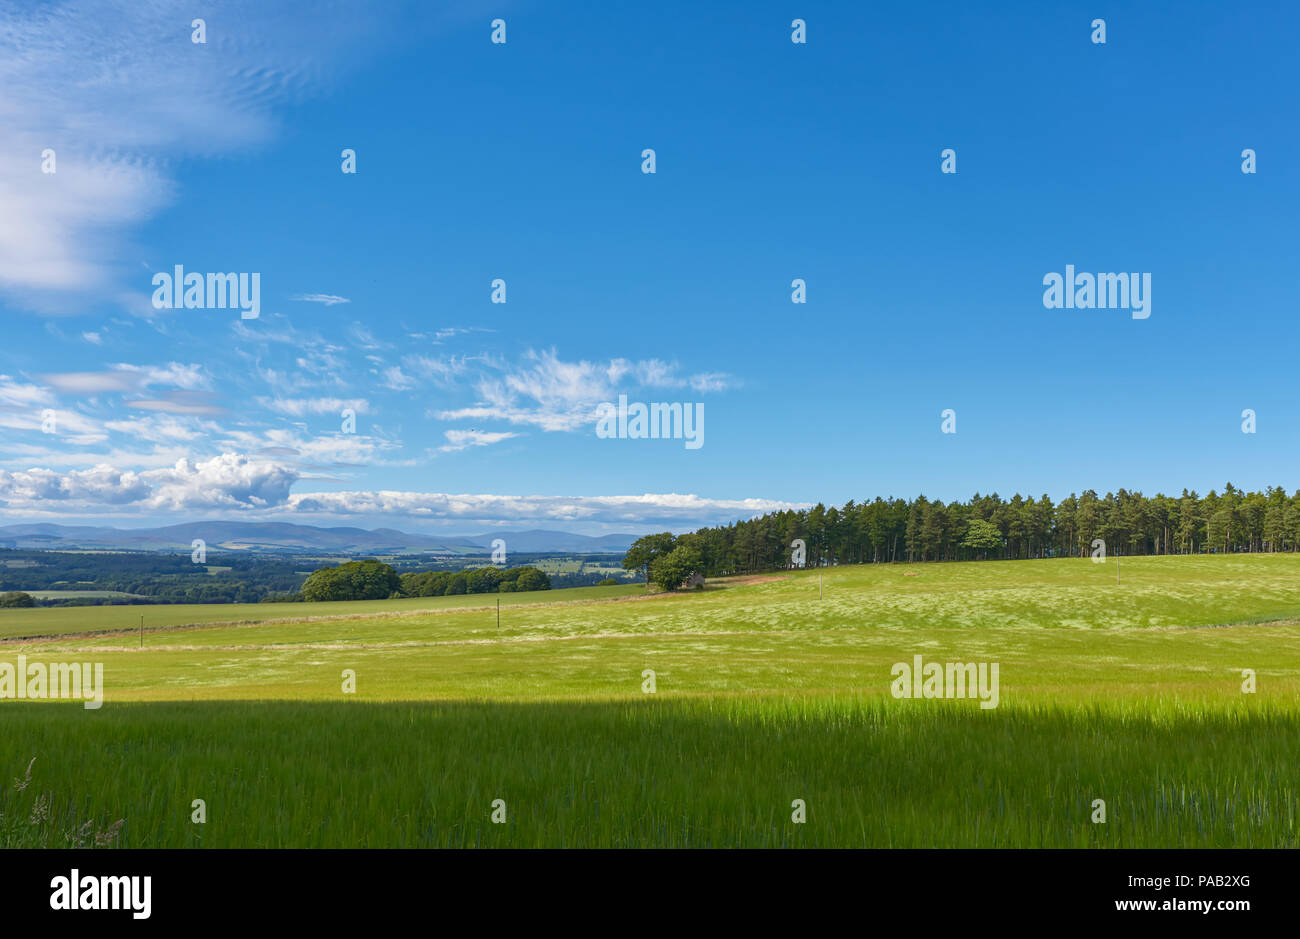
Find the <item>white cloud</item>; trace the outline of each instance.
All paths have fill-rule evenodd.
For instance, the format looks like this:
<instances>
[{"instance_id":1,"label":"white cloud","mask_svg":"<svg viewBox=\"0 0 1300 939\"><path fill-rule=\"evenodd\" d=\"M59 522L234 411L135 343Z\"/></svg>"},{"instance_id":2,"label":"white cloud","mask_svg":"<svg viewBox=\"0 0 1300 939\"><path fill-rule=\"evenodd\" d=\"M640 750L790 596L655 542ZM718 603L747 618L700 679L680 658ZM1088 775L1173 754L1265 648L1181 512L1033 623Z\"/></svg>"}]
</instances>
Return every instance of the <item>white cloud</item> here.
<instances>
[{"instance_id":1,"label":"white cloud","mask_svg":"<svg viewBox=\"0 0 1300 939\"><path fill-rule=\"evenodd\" d=\"M289 298L293 301L319 303L328 306L351 302L349 298L329 294L313 293L315 294L299 295Z\"/></svg>"},{"instance_id":2,"label":"white cloud","mask_svg":"<svg viewBox=\"0 0 1300 939\"><path fill-rule=\"evenodd\" d=\"M606 363L561 360L553 349L539 352L531 349L525 356L523 364L514 367L492 363L475 386L480 400L473 405L434 411L434 415L444 420L502 421L535 426L547 431L574 431L595 423L600 403L614 400L620 389L649 388L683 388L689 384L698 392L724 390L731 377L719 372L701 373L688 380L677 376L677 366L657 359L634 361L622 358L611 359Z\"/></svg>"},{"instance_id":3,"label":"white cloud","mask_svg":"<svg viewBox=\"0 0 1300 939\"><path fill-rule=\"evenodd\" d=\"M100 506L111 506L138 502L148 497L150 488L141 477L130 471L123 472L107 464L100 464L88 470L59 473L46 469L33 469L12 473L0 470L0 498L11 505L47 502L70 502Z\"/></svg>"},{"instance_id":4,"label":"white cloud","mask_svg":"<svg viewBox=\"0 0 1300 939\"><path fill-rule=\"evenodd\" d=\"M150 510L183 511L222 509L260 509L283 505L289 499L289 489L298 477L298 472L269 461L254 461L240 454L227 453L206 461L192 462L188 459L181 459L171 468L147 471L141 475L151 490L144 502Z\"/></svg>"},{"instance_id":5,"label":"white cloud","mask_svg":"<svg viewBox=\"0 0 1300 939\"><path fill-rule=\"evenodd\" d=\"M623 372L612 363L604 366L584 361L566 362L559 359L554 350L539 352L529 350L525 357L528 365L503 374L486 376L477 383L477 391L482 401L474 406L436 412L443 420L501 420L513 423L534 425L548 431L570 431L595 421L597 405L612 395L612 377Z\"/></svg>"},{"instance_id":6,"label":"white cloud","mask_svg":"<svg viewBox=\"0 0 1300 939\"><path fill-rule=\"evenodd\" d=\"M292 495L289 502L298 514L398 516L421 520L442 519L484 522L492 521L645 524L696 524L750 517L768 512L810 507L806 504L760 499L723 500L678 493L605 496L565 496L454 494L390 491L323 492Z\"/></svg>"},{"instance_id":7,"label":"white cloud","mask_svg":"<svg viewBox=\"0 0 1300 939\"><path fill-rule=\"evenodd\" d=\"M304 19L294 7L244 0L227 3L209 19L207 45L191 43L189 23L200 10L182 0L103 0L97 3L56 2L33 5L6 3L0 16L0 88L4 89L0 127L0 288L36 311L55 314L80 312L84 302L115 300L135 315L156 316L148 301L147 282L129 281L137 250L123 235L172 202L176 189L170 170L177 158L215 156L263 144L274 130L273 109L346 74L358 52L368 52L380 31L390 40L398 15L416 32L405 11L371 8L363 18L355 10L327 5ZM41 172L46 149L54 151L54 174Z\"/></svg>"},{"instance_id":8,"label":"white cloud","mask_svg":"<svg viewBox=\"0 0 1300 939\"><path fill-rule=\"evenodd\" d=\"M132 392L141 386L138 376L128 373L116 371L102 372L57 373L41 376L46 382L60 392L72 394L97 394L107 392Z\"/></svg>"},{"instance_id":9,"label":"white cloud","mask_svg":"<svg viewBox=\"0 0 1300 939\"><path fill-rule=\"evenodd\" d=\"M411 374L409 381L417 379L431 381L435 384L444 387L450 386L455 379L467 372L470 359L464 356L454 356L439 358L420 355L409 355L402 358L402 364Z\"/></svg>"},{"instance_id":10,"label":"white cloud","mask_svg":"<svg viewBox=\"0 0 1300 939\"><path fill-rule=\"evenodd\" d=\"M354 346L364 350L371 351L391 348L391 344L377 339L368 327L358 322L354 322L349 326L348 331Z\"/></svg>"},{"instance_id":11,"label":"white cloud","mask_svg":"<svg viewBox=\"0 0 1300 939\"><path fill-rule=\"evenodd\" d=\"M348 433L308 434L296 428L275 427L257 431L251 431L237 428L227 431L219 442L223 448L286 459L296 468L306 473L365 466L407 465L411 462L393 459L401 447L398 442L363 433Z\"/></svg>"},{"instance_id":12,"label":"white cloud","mask_svg":"<svg viewBox=\"0 0 1300 939\"><path fill-rule=\"evenodd\" d=\"M38 465L57 466L63 471L73 467L92 467L103 464L118 467L131 466L137 472L146 469L170 466L183 457L192 456L192 448L185 446L155 445L151 450L131 449L116 447L103 451L92 451L57 449L50 446L11 442L4 445L5 462L14 466L25 464L29 467ZM41 437L37 438L43 441L50 438Z\"/></svg>"},{"instance_id":13,"label":"white cloud","mask_svg":"<svg viewBox=\"0 0 1300 939\"><path fill-rule=\"evenodd\" d=\"M365 398L347 399L332 397L310 398L270 398L262 396L256 399L257 403L265 409L287 416L300 417L310 415L328 415L339 416L344 409L351 409L359 415L370 411L370 402Z\"/></svg>"},{"instance_id":14,"label":"white cloud","mask_svg":"<svg viewBox=\"0 0 1300 939\"><path fill-rule=\"evenodd\" d=\"M54 408L5 408L0 408L0 427L8 429L42 433L48 441L75 446L86 446L104 442L108 435L97 421L75 410ZM52 430L45 431L47 411L53 416ZM9 440L0 445L11 452L13 448Z\"/></svg>"},{"instance_id":15,"label":"white cloud","mask_svg":"<svg viewBox=\"0 0 1300 939\"><path fill-rule=\"evenodd\" d=\"M597 496L554 496L419 492L386 490L291 493L291 488L304 478L298 470L275 460L251 458L244 454L228 452L207 460L178 459L171 465L136 472L121 470L104 461L85 469L61 472L36 468L13 472L0 471L0 499L9 513L62 517L111 513L140 516L204 512L268 518L298 517L308 520L359 516L386 517L413 522L437 520L491 524L505 522L548 522L672 526L718 523L780 510L808 508L807 504L754 498L718 499L679 493Z\"/></svg>"},{"instance_id":16,"label":"white cloud","mask_svg":"<svg viewBox=\"0 0 1300 939\"><path fill-rule=\"evenodd\" d=\"M180 512L220 509L264 509L287 504L290 486L299 478L297 472L268 461L253 461L242 455L229 453L205 461L193 462L184 456L169 467L134 472L121 470L102 462L89 469L64 472L36 468L14 472L0 471L0 497L10 510L51 511L50 503L58 503L69 511L102 511L110 507L131 505L147 511Z\"/></svg>"},{"instance_id":17,"label":"white cloud","mask_svg":"<svg viewBox=\"0 0 1300 939\"><path fill-rule=\"evenodd\" d=\"M534 365L507 374L502 378L507 394L518 394L537 401L543 408L561 410L586 407L609 396L613 369L584 361L566 362L559 359L554 350L540 352L530 351L526 357ZM489 384L486 390L500 402L508 396Z\"/></svg>"},{"instance_id":18,"label":"white cloud","mask_svg":"<svg viewBox=\"0 0 1300 939\"><path fill-rule=\"evenodd\" d=\"M719 392L737 387L738 383L733 376L722 372L711 372L692 375L689 380L690 387L695 391L700 393Z\"/></svg>"},{"instance_id":19,"label":"white cloud","mask_svg":"<svg viewBox=\"0 0 1300 939\"><path fill-rule=\"evenodd\" d=\"M29 383L20 383L6 375L0 375L0 406L23 408L45 406L53 403L55 399L48 388Z\"/></svg>"},{"instance_id":20,"label":"white cloud","mask_svg":"<svg viewBox=\"0 0 1300 939\"><path fill-rule=\"evenodd\" d=\"M167 385L186 390L204 389L210 387L210 381L205 374L201 365L172 362L162 366L141 366L125 363L114 365L110 370L97 372L54 373L39 376L49 385L59 392L84 395L111 392L136 392L155 385Z\"/></svg>"},{"instance_id":21,"label":"white cloud","mask_svg":"<svg viewBox=\"0 0 1300 939\"><path fill-rule=\"evenodd\" d=\"M151 414L146 414L125 419L105 421L103 425L105 429L151 443L161 444L200 439L215 431L216 427L210 423L179 419L169 415L156 416Z\"/></svg>"},{"instance_id":22,"label":"white cloud","mask_svg":"<svg viewBox=\"0 0 1300 939\"><path fill-rule=\"evenodd\" d=\"M623 359L614 359L610 364L608 371L609 379L616 383L629 375L639 386L650 387L681 387L686 383L676 375L676 366L657 359L653 359L636 362Z\"/></svg>"},{"instance_id":23,"label":"white cloud","mask_svg":"<svg viewBox=\"0 0 1300 939\"><path fill-rule=\"evenodd\" d=\"M512 432L487 432L474 429L467 430L453 429L444 432L444 436L448 440L448 444L438 448L443 452L453 452L463 450L472 446L485 446L518 436Z\"/></svg>"},{"instance_id":24,"label":"white cloud","mask_svg":"<svg viewBox=\"0 0 1300 939\"><path fill-rule=\"evenodd\" d=\"M399 366L391 366L382 371L382 382L385 387L393 391L409 390L417 386L414 378L405 374Z\"/></svg>"},{"instance_id":25,"label":"white cloud","mask_svg":"<svg viewBox=\"0 0 1300 939\"><path fill-rule=\"evenodd\" d=\"M458 336L477 332L490 333L496 332L495 329L483 327L444 327L436 330L434 334L433 343L440 343L444 340ZM424 338L424 334L412 334L420 336L420 338Z\"/></svg>"},{"instance_id":26,"label":"white cloud","mask_svg":"<svg viewBox=\"0 0 1300 939\"><path fill-rule=\"evenodd\" d=\"M181 415L214 416L225 414L227 409L215 403L215 397L208 392L186 391L166 391L160 398L144 399L135 399L124 402L129 408Z\"/></svg>"}]
</instances>

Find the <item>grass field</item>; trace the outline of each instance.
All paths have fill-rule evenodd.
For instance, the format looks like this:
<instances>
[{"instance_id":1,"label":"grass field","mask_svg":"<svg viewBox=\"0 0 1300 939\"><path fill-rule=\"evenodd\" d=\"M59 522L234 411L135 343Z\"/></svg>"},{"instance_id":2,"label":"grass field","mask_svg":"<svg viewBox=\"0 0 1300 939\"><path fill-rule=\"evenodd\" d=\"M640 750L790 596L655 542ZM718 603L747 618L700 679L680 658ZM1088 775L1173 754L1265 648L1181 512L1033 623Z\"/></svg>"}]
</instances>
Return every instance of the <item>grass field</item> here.
<instances>
[{"instance_id":1,"label":"grass field","mask_svg":"<svg viewBox=\"0 0 1300 939\"><path fill-rule=\"evenodd\" d=\"M632 586L557 590L537 593L463 595L452 597L305 604L300 603L134 605L0 609L0 640L37 636L43 637L71 633L140 629L142 616L146 632L180 626L216 623L243 623L318 617L360 617L369 614L390 614L424 610L475 607L495 609L498 598L503 606L584 599L592 599L643 593L645 589Z\"/></svg>"},{"instance_id":2,"label":"grass field","mask_svg":"<svg viewBox=\"0 0 1300 939\"><path fill-rule=\"evenodd\" d=\"M0 700L0 844L66 844L124 820L113 843L129 846L1300 846L1300 556L1124 558L1117 585L1115 563L1061 560L835 568L819 572L740 579L678 596L651 596L627 586L503 595L499 629L494 595L367 603L0 610L0 636L50 636L0 643L0 661L103 662L105 706ZM1000 664L999 705L982 710L976 700L897 699L890 694L891 666L923 659ZM87 631L137 628L145 614L144 649L135 633L84 635ZM1243 669L1255 670L1257 692L1242 693ZM194 799L206 802L207 823L191 822ZM807 822L790 820L795 799L806 802ZM1097 798L1106 802L1106 823L1090 821ZM505 824L490 820L497 799L505 802ZM355 693L343 692L343 671L355 672ZM654 670L655 694L644 692L645 670Z\"/></svg>"}]
</instances>

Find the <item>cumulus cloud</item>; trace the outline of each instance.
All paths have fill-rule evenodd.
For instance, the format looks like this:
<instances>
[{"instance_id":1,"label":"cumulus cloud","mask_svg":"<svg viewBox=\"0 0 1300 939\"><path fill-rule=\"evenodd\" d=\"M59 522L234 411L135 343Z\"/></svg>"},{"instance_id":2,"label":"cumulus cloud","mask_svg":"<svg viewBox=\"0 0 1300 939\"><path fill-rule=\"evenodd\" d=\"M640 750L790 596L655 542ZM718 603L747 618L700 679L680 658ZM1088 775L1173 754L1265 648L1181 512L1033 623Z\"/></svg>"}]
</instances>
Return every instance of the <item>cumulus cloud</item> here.
<instances>
[{"instance_id":1,"label":"cumulus cloud","mask_svg":"<svg viewBox=\"0 0 1300 939\"><path fill-rule=\"evenodd\" d=\"M596 496L549 496L421 492L389 490L292 493L291 489L304 478L298 470L279 461L229 452L208 460L178 459L171 465L133 473L102 462L87 469L59 472L45 468L0 473L0 501L8 512L49 516L111 514L188 514L210 512L256 518L302 517L307 520L362 516L414 521L566 523L675 526L725 522L778 510L808 508L806 504L756 498L718 499L680 493Z\"/></svg>"},{"instance_id":2,"label":"cumulus cloud","mask_svg":"<svg viewBox=\"0 0 1300 939\"><path fill-rule=\"evenodd\" d=\"M144 501L150 510L183 511L222 509L263 509L283 505L289 498L290 487L299 478L296 471L269 461L254 461L243 455L227 453L206 461L193 462L183 458L170 468L148 471L140 475L152 491Z\"/></svg>"},{"instance_id":3,"label":"cumulus cloud","mask_svg":"<svg viewBox=\"0 0 1300 939\"><path fill-rule=\"evenodd\" d=\"M133 504L149 511L190 511L198 509L263 509L286 504L296 472L269 462L251 460L239 454L224 454L211 460L194 462L182 457L173 466L140 472L124 471L103 463L89 469L58 473L44 468L12 472L0 471L0 497L10 509L49 509L41 503L66 503L71 510L96 511L109 507Z\"/></svg>"},{"instance_id":4,"label":"cumulus cloud","mask_svg":"<svg viewBox=\"0 0 1300 939\"><path fill-rule=\"evenodd\" d=\"M114 506L146 500L151 489L139 475L129 471L120 471L107 464L100 464L90 469L60 473L45 469L33 469L12 473L0 470L0 498L10 505L49 502L71 502L100 506Z\"/></svg>"}]
</instances>

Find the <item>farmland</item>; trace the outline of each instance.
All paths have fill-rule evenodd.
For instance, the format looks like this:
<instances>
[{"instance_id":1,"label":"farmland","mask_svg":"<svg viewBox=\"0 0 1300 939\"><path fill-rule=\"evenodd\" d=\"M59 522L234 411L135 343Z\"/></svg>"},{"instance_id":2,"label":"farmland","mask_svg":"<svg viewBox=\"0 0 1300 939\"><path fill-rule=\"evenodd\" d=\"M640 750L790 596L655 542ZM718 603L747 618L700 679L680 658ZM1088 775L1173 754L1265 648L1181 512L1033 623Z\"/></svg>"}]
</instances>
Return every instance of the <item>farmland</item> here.
<instances>
[{"instance_id":1,"label":"farmland","mask_svg":"<svg viewBox=\"0 0 1300 939\"><path fill-rule=\"evenodd\" d=\"M343 603L17 609L0 611L0 661L103 662L105 706L1 700L0 779L19 778L34 757L31 785L0 795L0 813L10 820L48 793L50 821L0 833L9 843L58 845L72 827L124 820L117 843L129 846L1293 846L1300 839L1300 556L1252 555L1125 558L1121 565L1062 560L851 566L722 581L701 592L649 596L637 585L502 595L499 627L495 595ZM972 700L899 699L890 694L891 667L920 654L928 661L999 663L1000 703L987 711ZM205 800L207 823L190 820L194 799ZM807 804L806 823L790 820L796 798ZM497 799L507 806L504 825L490 820ZM1256 691L1243 694L1243 669L1255 673ZM1097 799L1106 801L1107 821L1091 821Z\"/></svg>"}]
</instances>

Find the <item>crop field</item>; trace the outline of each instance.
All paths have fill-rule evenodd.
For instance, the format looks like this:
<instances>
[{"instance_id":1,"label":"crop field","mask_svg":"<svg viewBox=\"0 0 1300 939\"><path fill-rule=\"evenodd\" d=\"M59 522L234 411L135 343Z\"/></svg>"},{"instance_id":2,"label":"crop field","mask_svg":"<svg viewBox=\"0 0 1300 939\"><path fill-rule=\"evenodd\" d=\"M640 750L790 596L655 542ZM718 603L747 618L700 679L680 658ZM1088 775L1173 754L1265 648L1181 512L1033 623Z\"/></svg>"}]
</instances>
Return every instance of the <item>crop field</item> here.
<instances>
[{"instance_id":1,"label":"crop field","mask_svg":"<svg viewBox=\"0 0 1300 939\"><path fill-rule=\"evenodd\" d=\"M172 604L0 609L0 640L74 633L140 629L143 616L145 631L212 623L246 623L311 618L356 618L371 614L392 615L424 610L475 607L494 609L499 598L502 606L612 597L645 592L633 586L620 586L549 591L542 594L484 594L434 598L406 598L394 600L315 603L286 602L249 604Z\"/></svg>"},{"instance_id":2,"label":"crop field","mask_svg":"<svg viewBox=\"0 0 1300 939\"><path fill-rule=\"evenodd\" d=\"M531 565L548 574L590 574L597 573L617 577L625 576L626 572L619 564L611 562L603 563L571 558L547 558L529 561Z\"/></svg>"},{"instance_id":3,"label":"crop field","mask_svg":"<svg viewBox=\"0 0 1300 939\"><path fill-rule=\"evenodd\" d=\"M854 566L725 580L698 591L665 596L626 586L501 595L500 623L494 595L348 603L14 609L0 611L1 662L103 663L103 707L89 710L78 702L0 700L0 845L62 845L88 839L121 846L387 846L1300 847L1300 556L1254 554L1110 559ZM919 657L928 662L997 664L996 707L971 697L894 697L894 669ZM791 822L797 799L807 822Z\"/></svg>"}]
</instances>

